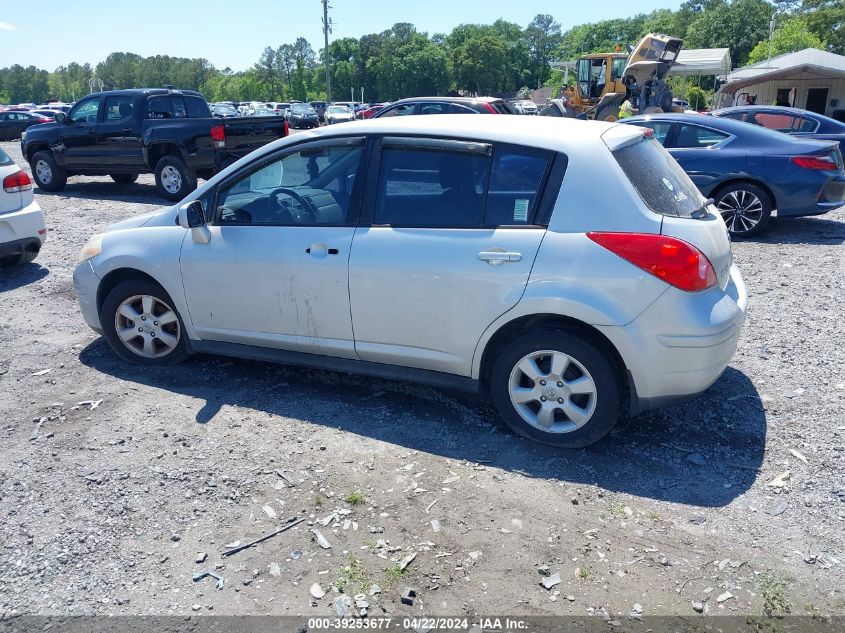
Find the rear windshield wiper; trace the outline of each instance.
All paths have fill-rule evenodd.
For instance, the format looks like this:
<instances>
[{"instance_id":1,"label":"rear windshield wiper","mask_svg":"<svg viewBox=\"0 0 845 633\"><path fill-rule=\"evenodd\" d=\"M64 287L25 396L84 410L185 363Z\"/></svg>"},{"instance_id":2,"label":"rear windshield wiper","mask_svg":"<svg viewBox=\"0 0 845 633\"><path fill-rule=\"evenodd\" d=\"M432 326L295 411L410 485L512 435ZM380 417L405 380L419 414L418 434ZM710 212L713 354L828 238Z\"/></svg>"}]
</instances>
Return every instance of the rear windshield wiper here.
<instances>
[{"instance_id":1,"label":"rear windshield wiper","mask_svg":"<svg viewBox=\"0 0 845 633\"><path fill-rule=\"evenodd\" d=\"M697 208L690 213L691 217L695 219L700 219L708 215L707 208L715 202L713 198L708 198Z\"/></svg>"}]
</instances>

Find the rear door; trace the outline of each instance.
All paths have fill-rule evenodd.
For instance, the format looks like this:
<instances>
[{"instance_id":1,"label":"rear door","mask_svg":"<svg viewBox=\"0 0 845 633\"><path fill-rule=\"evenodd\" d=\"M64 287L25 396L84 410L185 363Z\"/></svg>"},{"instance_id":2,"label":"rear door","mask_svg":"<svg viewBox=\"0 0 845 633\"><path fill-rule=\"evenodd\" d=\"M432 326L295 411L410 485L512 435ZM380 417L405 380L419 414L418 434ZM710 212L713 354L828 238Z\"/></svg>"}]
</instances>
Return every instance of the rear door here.
<instances>
[{"instance_id":1,"label":"rear door","mask_svg":"<svg viewBox=\"0 0 845 633\"><path fill-rule=\"evenodd\" d=\"M114 173L139 172L145 169L141 143L139 118L135 108L144 102L144 97L137 98L129 93L107 97L103 100L101 117L97 125L97 151L100 155L102 167L115 169Z\"/></svg>"},{"instance_id":2,"label":"rear door","mask_svg":"<svg viewBox=\"0 0 845 633\"><path fill-rule=\"evenodd\" d=\"M360 227L356 231L350 258L350 298L356 350L361 359L469 376L475 345L487 327L520 300L546 229L538 213L554 154L512 145L501 145L446 139L385 137L378 148L380 165L370 171Z\"/></svg>"}]
</instances>

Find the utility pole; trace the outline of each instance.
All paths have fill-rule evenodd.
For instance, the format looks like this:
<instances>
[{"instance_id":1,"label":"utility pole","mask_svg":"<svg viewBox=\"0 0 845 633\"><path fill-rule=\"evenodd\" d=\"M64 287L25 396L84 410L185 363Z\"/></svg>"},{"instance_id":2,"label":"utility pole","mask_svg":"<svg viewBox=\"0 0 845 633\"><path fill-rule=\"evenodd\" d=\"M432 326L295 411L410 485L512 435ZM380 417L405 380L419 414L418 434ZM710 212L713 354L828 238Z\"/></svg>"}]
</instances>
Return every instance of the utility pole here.
<instances>
[{"instance_id":1,"label":"utility pole","mask_svg":"<svg viewBox=\"0 0 845 633\"><path fill-rule=\"evenodd\" d=\"M328 16L329 0L321 0L323 7L323 21L324 43L324 60L326 76L326 98L327 102L331 102L331 76L330 65L329 42L329 33L331 33L331 23Z\"/></svg>"},{"instance_id":2,"label":"utility pole","mask_svg":"<svg viewBox=\"0 0 845 633\"><path fill-rule=\"evenodd\" d=\"M770 21L769 30L768 54L767 63L767 67L769 67L771 58L772 51L772 47L773 33L775 29L775 14L773 13Z\"/></svg>"}]
</instances>

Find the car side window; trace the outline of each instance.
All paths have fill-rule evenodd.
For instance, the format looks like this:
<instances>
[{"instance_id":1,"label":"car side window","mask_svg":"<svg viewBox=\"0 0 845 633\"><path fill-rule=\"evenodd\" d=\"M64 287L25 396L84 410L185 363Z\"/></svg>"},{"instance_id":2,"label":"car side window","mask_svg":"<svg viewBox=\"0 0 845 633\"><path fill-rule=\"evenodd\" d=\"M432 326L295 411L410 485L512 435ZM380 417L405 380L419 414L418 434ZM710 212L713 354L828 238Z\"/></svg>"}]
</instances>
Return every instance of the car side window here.
<instances>
[{"instance_id":1,"label":"car side window","mask_svg":"<svg viewBox=\"0 0 845 633\"><path fill-rule=\"evenodd\" d=\"M817 125L815 120L805 117L796 116L793 122L792 131L802 133L809 133L814 131Z\"/></svg>"},{"instance_id":2,"label":"car side window","mask_svg":"<svg viewBox=\"0 0 845 633\"><path fill-rule=\"evenodd\" d=\"M705 148L716 144L728 138L728 135L714 130L689 124L679 124L676 137L672 147L677 148Z\"/></svg>"},{"instance_id":3,"label":"car side window","mask_svg":"<svg viewBox=\"0 0 845 633\"><path fill-rule=\"evenodd\" d=\"M753 114L751 121L766 128L786 133L811 132L815 130L816 122L808 117L803 117L785 113L767 112L758 112Z\"/></svg>"},{"instance_id":4,"label":"car side window","mask_svg":"<svg viewBox=\"0 0 845 633\"><path fill-rule=\"evenodd\" d=\"M449 108L448 113L453 114L476 114L476 112L470 108L459 104L450 104Z\"/></svg>"},{"instance_id":5,"label":"car side window","mask_svg":"<svg viewBox=\"0 0 845 633\"><path fill-rule=\"evenodd\" d=\"M70 112L69 117L71 121L75 123L86 122L96 122L99 108L99 98L80 101Z\"/></svg>"},{"instance_id":6,"label":"car side window","mask_svg":"<svg viewBox=\"0 0 845 633\"><path fill-rule=\"evenodd\" d=\"M644 121L642 122L636 122L635 125L642 127L648 128L653 130L654 136L664 147L667 146L667 140L672 124L668 122L650 121Z\"/></svg>"},{"instance_id":7,"label":"car side window","mask_svg":"<svg viewBox=\"0 0 845 633\"><path fill-rule=\"evenodd\" d=\"M420 107L420 115L443 114L449 113L449 105L444 103L422 103Z\"/></svg>"},{"instance_id":8,"label":"car side window","mask_svg":"<svg viewBox=\"0 0 845 633\"><path fill-rule=\"evenodd\" d=\"M129 119L133 113L133 97L126 95L115 96L107 97L104 102L105 118L106 123L117 122Z\"/></svg>"},{"instance_id":9,"label":"car side window","mask_svg":"<svg viewBox=\"0 0 845 633\"><path fill-rule=\"evenodd\" d=\"M742 112L734 112L720 115L721 118L725 118L734 120L745 121L748 113Z\"/></svg>"},{"instance_id":10,"label":"car side window","mask_svg":"<svg viewBox=\"0 0 845 633\"><path fill-rule=\"evenodd\" d=\"M306 148L285 155L223 186L217 194L216 211L217 223L221 225L264 225L285 226L314 225L348 225L354 221L349 217L354 183L361 162L362 146L337 145Z\"/></svg>"},{"instance_id":11,"label":"car side window","mask_svg":"<svg viewBox=\"0 0 845 633\"><path fill-rule=\"evenodd\" d=\"M208 107L205 101L199 97L189 96L185 96L184 100L186 107L188 117L193 118L208 118L210 114Z\"/></svg>"},{"instance_id":12,"label":"car side window","mask_svg":"<svg viewBox=\"0 0 845 633\"><path fill-rule=\"evenodd\" d=\"M457 228L479 227L483 225L483 204L490 158L486 155L449 151L398 147L394 148L382 148L377 193L377 199L374 224L413 227L448 227Z\"/></svg>"},{"instance_id":13,"label":"car side window","mask_svg":"<svg viewBox=\"0 0 845 633\"><path fill-rule=\"evenodd\" d=\"M171 111L173 118L186 118L187 116L186 105L185 107L184 99L180 96L171 96L170 99Z\"/></svg>"},{"instance_id":14,"label":"car side window","mask_svg":"<svg viewBox=\"0 0 845 633\"><path fill-rule=\"evenodd\" d=\"M553 157L551 152L510 145L495 145L493 154L485 217L485 226L513 226L532 224L543 183Z\"/></svg>"},{"instance_id":15,"label":"car side window","mask_svg":"<svg viewBox=\"0 0 845 633\"><path fill-rule=\"evenodd\" d=\"M403 104L386 110L380 117L390 117L397 116L412 115L416 106L415 104Z\"/></svg>"},{"instance_id":16,"label":"car side window","mask_svg":"<svg viewBox=\"0 0 845 633\"><path fill-rule=\"evenodd\" d=\"M165 97L161 96L155 96L149 98L147 102L147 119L163 119L172 117L169 100Z\"/></svg>"}]
</instances>

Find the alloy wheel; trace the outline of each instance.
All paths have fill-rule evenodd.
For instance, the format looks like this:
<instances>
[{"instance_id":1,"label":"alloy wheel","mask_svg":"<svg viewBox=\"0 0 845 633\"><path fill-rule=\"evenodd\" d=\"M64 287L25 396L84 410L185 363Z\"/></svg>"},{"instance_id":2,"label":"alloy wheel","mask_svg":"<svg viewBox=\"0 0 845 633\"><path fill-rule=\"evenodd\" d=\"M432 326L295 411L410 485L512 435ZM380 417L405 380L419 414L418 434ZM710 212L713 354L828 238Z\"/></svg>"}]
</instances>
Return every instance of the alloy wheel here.
<instances>
[{"instance_id":1,"label":"alloy wheel","mask_svg":"<svg viewBox=\"0 0 845 633\"><path fill-rule=\"evenodd\" d=\"M149 295L135 295L123 301L115 313L115 330L119 339L134 354L147 358L157 358L168 355L177 347L181 335L178 317L173 309L166 303L157 297Z\"/></svg>"},{"instance_id":2,"label":"alloy wheel","mask_svg":"<svg viewBox=\"0 0 845 633\"><path fill-rule=\"evenodd\" d=\"M588 370L576 359L560 351L542 350L527 354L515 365L510 374L508 390L512 405L523 420L535 428L548 433L568 433L583 427L595 413L597 398L597 387Z\"/></svg>"},{"instance_id":3,"label":"alloy wheel","mask_svg":"<svg viewBox=\"0 0 845 633\"><path fill-rule=\"evenodd\" d=\"M179 192L182 186L182 178L178 169L170 165L166 165L161 172L161 181L164 188L168 193L175 194Z\"/></svg>"},{"instance_id":4,"label":"alloy wheel","mask_svg":"<svg viewBox=\"0 0 845 633\"><path fill-rule=\"evenodd\" d=\"M41 160L37 160L35 167L35 171L38 178L40 182L47 184L51 182L53 177L52 170L50 165L47 161Z\"/></svg>"},{"instance_id":5,"label":"alloy wheel","mask_svg":"<svg viewBox=\"0 0 845 633\"><path fill-rule=\"evenodd\" d=\"M736 190L728 193L719 200L717 207L723 218L730 232L738 234L749 232L762 220L764 212L763 202L754 193L744 190Z\"/></svg>"}]
</instances>

